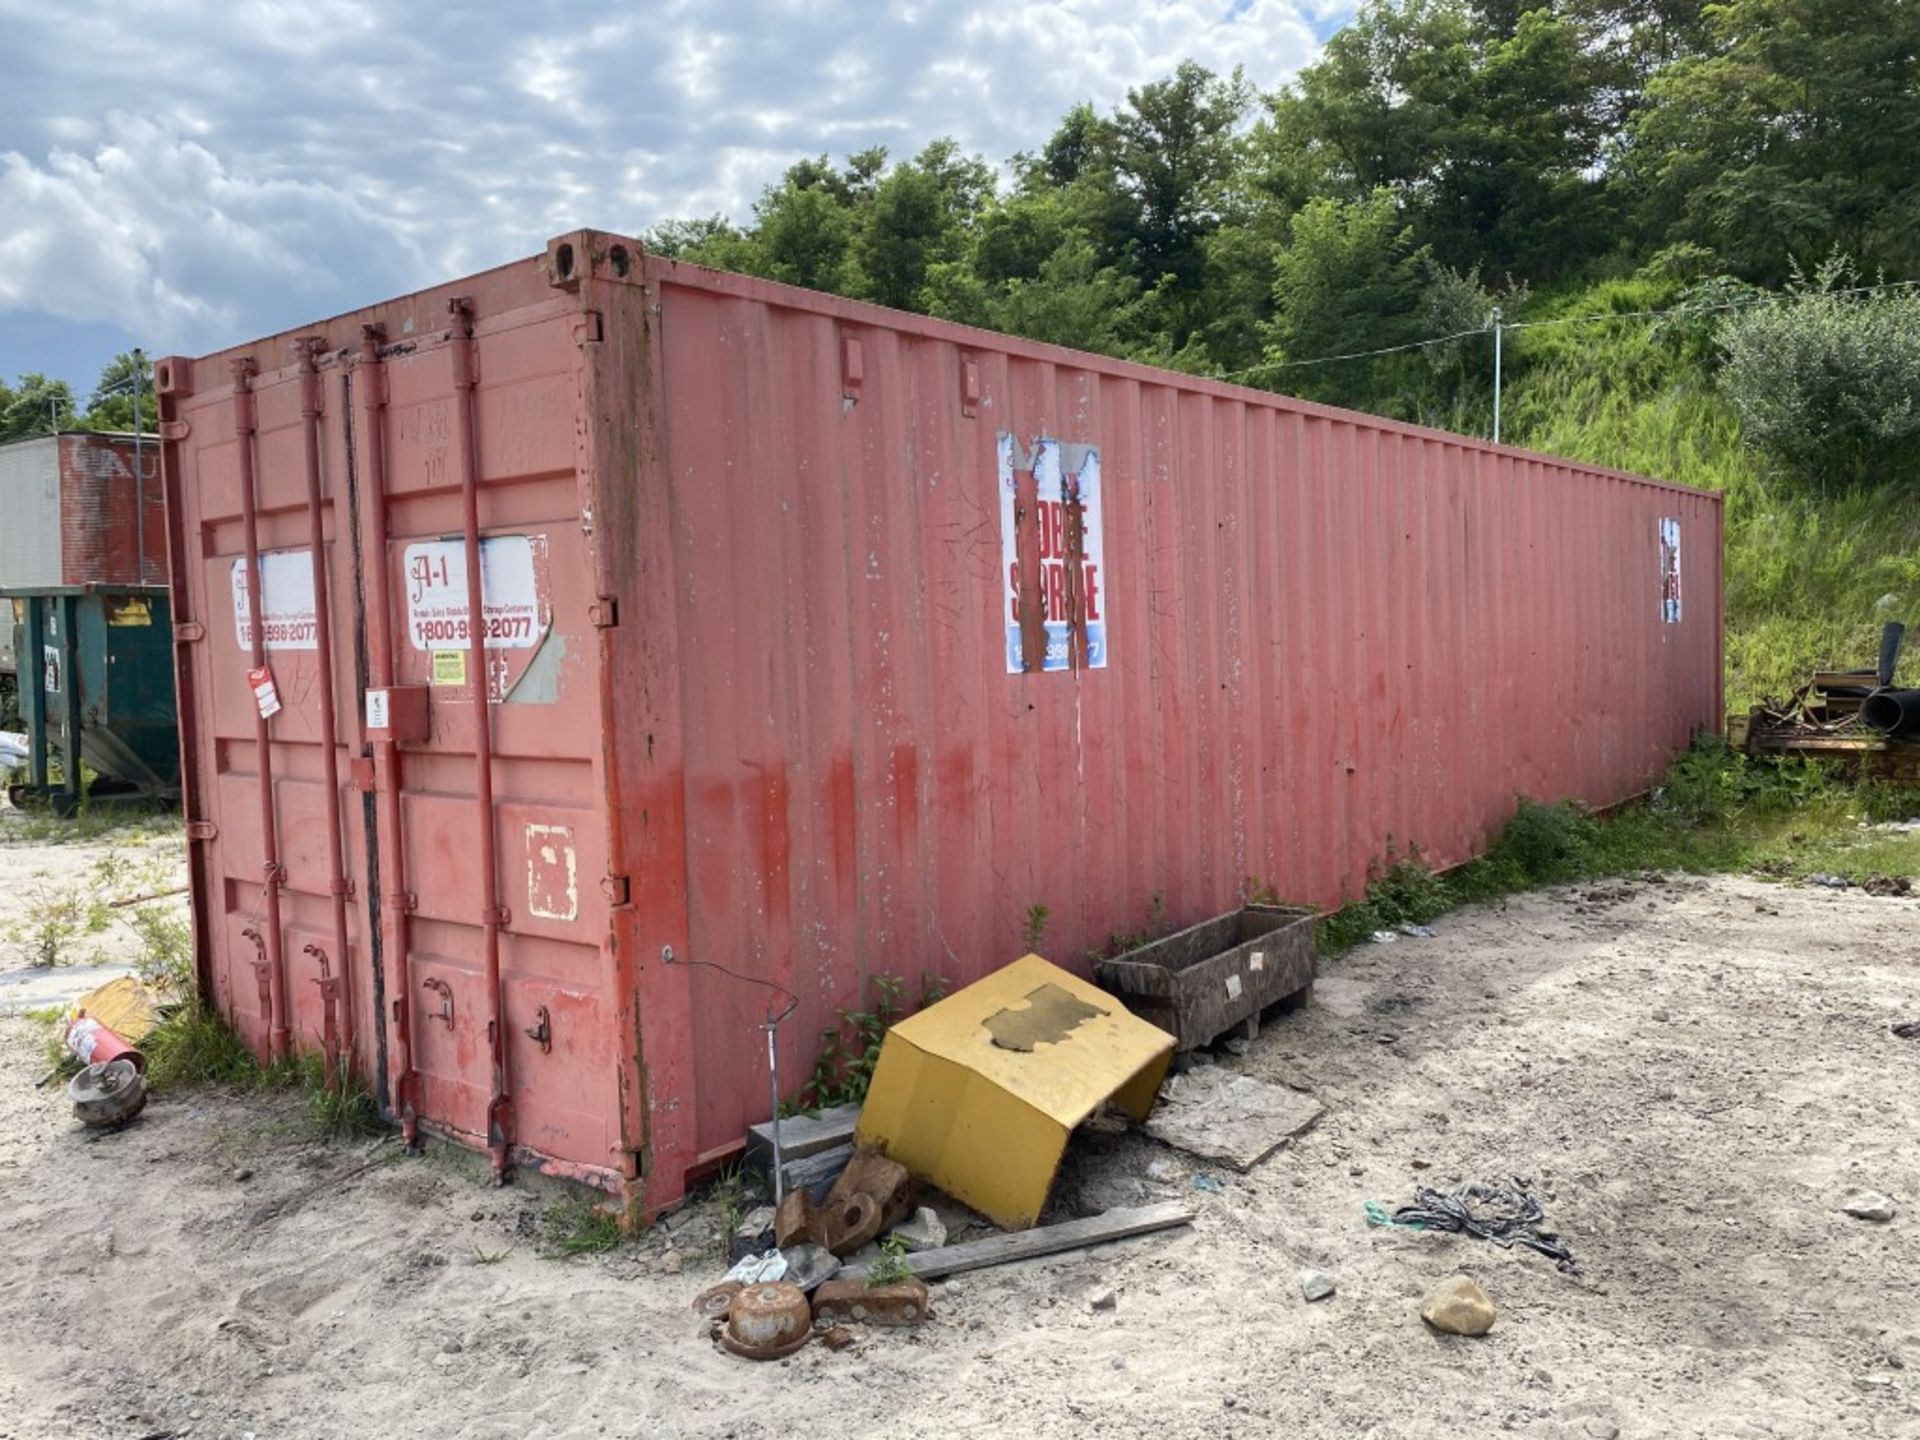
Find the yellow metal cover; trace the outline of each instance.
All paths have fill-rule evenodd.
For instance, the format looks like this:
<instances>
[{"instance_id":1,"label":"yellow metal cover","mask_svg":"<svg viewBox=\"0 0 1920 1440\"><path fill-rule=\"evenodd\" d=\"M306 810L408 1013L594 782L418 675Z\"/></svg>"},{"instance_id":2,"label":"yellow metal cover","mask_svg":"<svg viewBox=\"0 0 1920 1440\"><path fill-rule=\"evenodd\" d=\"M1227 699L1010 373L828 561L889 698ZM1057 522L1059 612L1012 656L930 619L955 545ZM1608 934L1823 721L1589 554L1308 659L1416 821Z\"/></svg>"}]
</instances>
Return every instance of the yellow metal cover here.
<instances>
[{"instance_id":1,"label":"yellow metal cover","mask_svg":"<svg viewBox=\"0 0 1920 1440\"><path fill-rule=\"evenodd\" d=\"M1175 1047L1174 1037L1130 1014L1119 1000L1032 953L890 1028L856 1129L860 1142L880 1148L916 1174L1012 1230L1032 1225L1042 1210L1070 1131L1109 1098L1139 1120L1149 1112Z\"/></svg>"},{"instance_id":2,"label":"yellow metal cover","mask_svg":"<svg viewBox=\"0 0 1920 1440\"><path fill-rule=\"evenodd\" d=\"M134 976L121 976L98 987L78 999L72 1007L72 1014L83 1013L97 1020L130 1045L137 1045L155 1026L157 1019L152 993Z\"/></svg>"}]
</instances>

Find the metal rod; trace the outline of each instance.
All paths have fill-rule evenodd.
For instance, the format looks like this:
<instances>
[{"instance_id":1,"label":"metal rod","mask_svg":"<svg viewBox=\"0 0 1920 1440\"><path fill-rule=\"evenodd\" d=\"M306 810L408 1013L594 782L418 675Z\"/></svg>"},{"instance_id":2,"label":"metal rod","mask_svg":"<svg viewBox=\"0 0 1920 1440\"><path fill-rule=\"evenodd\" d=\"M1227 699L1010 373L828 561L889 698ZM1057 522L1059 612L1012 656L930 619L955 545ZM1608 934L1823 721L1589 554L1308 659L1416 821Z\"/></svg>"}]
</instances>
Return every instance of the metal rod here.
<instances>
[{"instance_id":1,"label":"metal rod","mask_svg":"<svg viewBox=\"0 0 1920 1440\"><path fill-rule=\"evenodd\" d=\"M499 900L490 725L490 690L487 673L482 550L478 508L478 463L474 400L477 378L473 361L471 302L461 297L448 302L453 321L452 356L462 455L462 505L467 597L467 684L474 726L475 791L482 890L482 927L488 1007L488 1039L492 1065L492 1092L488 1110L487 1129L495 1183L504 1183L507 1173L511 1107L501 989L499 937L502 921Z\"/></svg>"},{"instance_id":2,"label":"metal rod","mask_svg":"<svg viewBox=\"0 0 1920 1440\"><path fill-rule=\"evenodd\" d=\"M1501 442L1501 423L1503 340L1502 309L1496 305L1492 310L1490 321L1494 339L1493 410L1492 441L1497 444Z\"/></svg>"},{"instance_id":3,"label":"metal rod","mask_svg":"<svg viewBox=\"0 0 1920 1440\"><path fill-rule=\"evenodd\" d=\"M272 1002L267 1061L284 1059L289 1049L289 1030L279 891L285 875L278 854L277 813L269 723L256 704L255 733L264 888L264 937ZM239 475L244 550L248 576L247 597L252 667L257 670L267 666L263 609L264 575L258 543L255 456L257 416L252 388L253 361L243 358L231 362L233 381L233 414Z\"/></svg>"},{"instance_id":4,"label":"metal rod","mask_svg":"<svg viewBox=\"0 0 1920 1440\"><path fill-rule=\"evenodd\" d=\"M133 372L134 465L136 500L135 524L138 564L137 579L140 584L147 584L147 571L142 433L142 420L140 404L144 362L144 355L137 347L132 353Z\"/></svg>"},{"instance_id":5,"label":"metal rod","mask_svg":"<svg viewBox=\"0 0 1920 1440\"><path fill-rule=\"evenodd\" d=\"M771 1114L772 1161L774 1201L777 1208L784 1197L784 1163L780 1132L780 1108L781 1102L777 1061L777 1020L770 1019L766 1026L772 1107Z\"/></svg>"},{"instance_id":6,"label":"metal rod","mask_svg":"<svg viewBox=\"0 0 1920 1440\"><path fill-rule=\"evenodd\" d=\"M376 827L378 860L382 886L380 917L383 963L394 971L392 1008L391 1103L408 1147L419 1144L413 1065L413 1008L410 996L410 898L408 893L399 747L389 732L373 742L378 816ZM389 532L384 435L387 399L385 365L378 348L386 333L379 326L366 326L357 365L365 447L362 537L368 617L365 627L369 688L387 689L394 683L394 616L390 581Z\"/></svg>"},{"instance_id":7,"label":"metal rod","mask_svg":"<svg viewBox=\"0 0 1920 1440\"><path fill-rule=\"evenodd\" d=\"M304 444L304 462L317 654L317 674L334 953L339 969L341 1004L338 1044L348 1069L352 1068L354 1037L349 962L347 899L349 885L344 862L333 651L330 626L330 598L321 492L321 377L316 366L319 341L298 342ZM327 1041L332 1045L332 1002L329 990ZM327 1059L330 1082L334 1061L330 1054Z\"/></svg>"}]
</instances>

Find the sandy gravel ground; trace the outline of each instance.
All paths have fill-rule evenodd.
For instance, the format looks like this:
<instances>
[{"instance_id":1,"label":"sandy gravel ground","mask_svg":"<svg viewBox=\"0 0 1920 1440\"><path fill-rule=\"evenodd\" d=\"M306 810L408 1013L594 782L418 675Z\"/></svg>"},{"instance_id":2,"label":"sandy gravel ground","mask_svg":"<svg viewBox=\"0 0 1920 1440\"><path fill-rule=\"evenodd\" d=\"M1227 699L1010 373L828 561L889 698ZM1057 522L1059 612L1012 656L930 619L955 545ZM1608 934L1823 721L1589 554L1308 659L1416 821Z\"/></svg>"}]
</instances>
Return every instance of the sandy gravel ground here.
<instances>
[{"instance_id":1,"label":"sandy gravel ground","mask_svg":"<svg viewBox=\"0 0 1920 1440\"><path fill-rule=\"evenodd\" d=\"M694 1206L635 1248L571 1263L538 1256L538 1195L487 1189L466 1162L308 1143L287 1096L160 1099L133 1129L95 1140L30 1083L40 1053L28 1021L0 1022L0 1437L155 1437L998 1435L1711 1437L1920 1435L1920 1041L1895 1038L1890 1023L1920 1016L1920 903L1717 879L1588 886L1444 919L1437 938L1370 947L1327 967L1311 1007L1271 1027L1239 1067L1310 1084L1330 1113L1300 1144L1214 1194L1193 1190L1182 1158L1135 1134L1093 1136L1079 1147L1063 1200L1069 1209L1182 1193L1200 1209L1191 1230L959 1278L937 1289L937 1321L913 1333L874 1332L839 1356L814 1346L784 1364L754 1366L711 1349L687 1302L716 1273L717 1215ZM1364 1224L1362 1201L1408 1199L1415 1183L1529 1174L1586 1271L1568 1279L1537 1255ZM1501 1311L1491 1335L1469 1341L1429 1333L1414 1313L1427 1286L1460 1270L1480 1280ZM1884 1225L1838 1213L1841 1194L1857 1184L1891 1195L1900 1213ZM1302 1266L1329 1270L1338 1295L1308 1306L1297 1288ZM1172 1158L1181 1172L1168 1184L1145 1178L1150 1161ZM1088 1308L1096 1285L1118 1291L1112 1311Z\"/></svg>"},{"instance_id":2,"label":"sandy gravel ground","mask_svg":"<svg viewBox=\"0 0 1920 1440\"><path fill-rule=\"evenodd\" d=\"M138 910L149 908L185 921L190 913L185 894L172 894L186 883L184 830L178 816L148 816L90 841L58 843L23 843L21 837L47 821L15 812L0 799L0 1015L57 1006L135 965L144 950L133 923Z\"/></svg>"}]
</instances>

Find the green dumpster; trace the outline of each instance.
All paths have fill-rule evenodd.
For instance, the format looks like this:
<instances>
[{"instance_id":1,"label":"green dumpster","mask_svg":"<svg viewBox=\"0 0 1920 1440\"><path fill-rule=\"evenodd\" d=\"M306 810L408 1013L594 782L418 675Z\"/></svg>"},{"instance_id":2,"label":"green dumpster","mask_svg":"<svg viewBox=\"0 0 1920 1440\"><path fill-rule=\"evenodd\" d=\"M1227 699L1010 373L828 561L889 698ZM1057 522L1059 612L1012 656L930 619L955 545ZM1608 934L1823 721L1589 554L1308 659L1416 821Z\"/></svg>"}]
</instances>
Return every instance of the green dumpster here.
<instances>
[{"instance_id":1,"label":"green dumpster","mask_svg":"<svg viewBox=\"0 0 1920 1440\"><path fill-rule=\"evenodd\" d=\"M28 779L8 790L15 806L46 800L62 815L74 814L84 800L179 799L179 747L168 589L163 586L95 585L0 588L0 600L11 601L13 637L18 666L19 703L29 738ZM73 762L76 736L79 754L95 777L83 793L81 767ZM59 757L60 779L51 782L52 757Z\"/></svg>"}]
</instances>

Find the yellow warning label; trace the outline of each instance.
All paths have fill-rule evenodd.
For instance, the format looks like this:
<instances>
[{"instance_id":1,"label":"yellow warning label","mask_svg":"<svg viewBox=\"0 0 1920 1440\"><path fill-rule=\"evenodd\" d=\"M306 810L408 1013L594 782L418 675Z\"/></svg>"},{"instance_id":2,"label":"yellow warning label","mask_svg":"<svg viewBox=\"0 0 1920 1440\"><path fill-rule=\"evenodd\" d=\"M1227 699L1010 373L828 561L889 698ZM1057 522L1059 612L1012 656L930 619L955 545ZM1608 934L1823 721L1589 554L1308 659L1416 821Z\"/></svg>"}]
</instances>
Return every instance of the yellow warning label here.
<instances>
[{"instance_id":1,"label":"yellow warning label","mask_svg":"<svg viewBox=\"0 0 1920 1440\"><path fill-rule=\"evenodd\" d=\"M436 686L464 686L467 682L467 654L463 651L443 651L432 652L432 684Z\"/></svg>"},{"instance_id":2,"label":"yellow warning label","mask_svg":"<svg viewBox=\"0 0 1920 1440\"><path fill-rule=\"evenodd\" d=\"M115 627L147 627L152 625L151 609L147 601L140 598L132 598L114 607L109 613L109 625Z\"/></svg>"}]
</instances>

